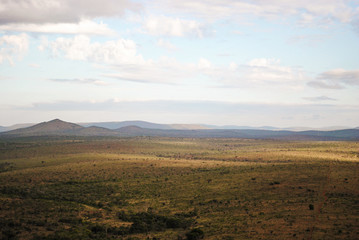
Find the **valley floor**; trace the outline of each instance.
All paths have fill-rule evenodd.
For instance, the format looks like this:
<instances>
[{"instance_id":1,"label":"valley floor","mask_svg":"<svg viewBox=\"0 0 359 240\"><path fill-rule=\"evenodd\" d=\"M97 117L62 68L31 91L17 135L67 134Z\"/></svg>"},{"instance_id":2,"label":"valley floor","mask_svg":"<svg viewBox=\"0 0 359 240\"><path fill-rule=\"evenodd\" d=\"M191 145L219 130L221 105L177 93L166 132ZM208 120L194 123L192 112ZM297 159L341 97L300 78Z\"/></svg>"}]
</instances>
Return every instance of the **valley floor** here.
<instances>
[{"instance_id":1,"label":"valley floor","mask_svg":"<svg viewBox=\"0 0 359 240\"><path fill-rule=\"evenodd\" d=\"M297 239L359 239L359 142L297 142L266 140L228 139L154 138L145 137L129 138L90 138L43 137L39 138L22 138L0 139L0 239L201 239Z\"/></svg>"}]
</instances>

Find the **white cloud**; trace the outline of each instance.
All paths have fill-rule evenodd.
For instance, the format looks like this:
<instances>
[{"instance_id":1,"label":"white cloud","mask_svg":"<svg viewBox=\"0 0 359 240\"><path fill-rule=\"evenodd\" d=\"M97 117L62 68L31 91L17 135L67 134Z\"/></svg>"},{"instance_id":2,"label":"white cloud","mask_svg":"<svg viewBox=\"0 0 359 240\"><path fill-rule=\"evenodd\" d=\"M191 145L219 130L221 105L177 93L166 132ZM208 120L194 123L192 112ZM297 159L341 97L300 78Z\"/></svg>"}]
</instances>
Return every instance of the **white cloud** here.
<instances>
[{"instance_id":1,"label":"white cloud","mask_svg":"<svg viewBox=\"0 0 359 240\"><path fill-rule=\"evenodd\" d=\"M35 63L32 63L30 64L27 65L33 68L40 68L40 65Z\"/></svg>"},{"instance_id":2,"label":"white cloud","mask_svg":"<svg viewBox=\"0 0 359 240\"><path fill-rule=\"evenodd\" d=\"M186 79L194 74L196 67L190 64L182 64L171 58L163 57L156 61L152 60L144 60L142 56L138 54L135 42L130 40L120 39L116 41L96 42L92 42L89 37L83 35L79 35L72 38L58 38L54 41L50 41L46 38L42 38L42 43L39 47L40 50L48 49L54 57L64 57L73 60L87 61L101 64L105 64L114 72L104 74L103 76L122 80L138 82L174 84L182 83L184 79Z\"/></svg>"},{"instance_id":3,"label":"white cloud","mask_svg":"<svg viewBox=\"0 0 359 240\"><path fill-rule=\"evenodd\" d=\"M280 61L277 59L271 59L261 58L257 58L259 59L254 59L250 61L249 61L247 65L251 67L269 67L274 65L278 65Z\"/></svg>"},{"instance_id":4,"label":"white cloud","mask_svg":"<svg viewBox=\"0 0 359 240\"><path fill-rule=\"evenodd\" d=\"M304 100L313 101L311 102L327 101L337 101L337 99L332 98L325 96L321 96L317 97L303 97Z\"/></svg>"},{"instance_id":5,"label":"white cloud","mask_svg":"<svg viewBox=\"0 0 359 240\"><path fill-rule=\"evenodd\" d=\"M309 82L308 85L315 88L334 89L342 89L346 87L344 86L359 86L359 70L349 70L339 69L335 69L319 74L315 80Z\"/></svg>"},{"instance_id":6,"label":"white cloud","mask_svg":"<svg viewBox=\"0 0 359 240\"><path fill-rule=\"evenodd\" d=\"M208 35L208 31L204 25L196 21L192 20L185 20L178 18L166 17L168 16L150 16L144 19L143 26L145 32L152 35L159 36L173 36L180 37L187 36L198 37L202 37Z\"/></svg>"},{"instance_id":7,"label":"white cloud","mask_svg":"<svg viewBox=\"0 0 359 240\"><path fill-rule=\"evenodd\" d=\"M200 58L197 64L187 64L181 63L172 58L164 57L157 61L151 60L144 60L142 56L136 53L136 45L133 41L121 39L117 41L109 41L101 43L97 42L91 42L89 37L80 35L73 38L59 38L51 42L44 42L40 47L40 49L48 48L54 56L63 56L68 59L110 64L113 72L104 74L103 76L122 80L149 83L182 84L199 75L206 76L211 80L223 85L253 87L257 87L263 84L271 84L284 85L288 87L295 87L301 84L305 78L304 73L299 69L280 65L279 60L273 59L254 59L246 64L240 65L233 63L225 67L213 65L208 59Z\"/></svg>"},{"instance_id":8,"label":"white cloud","mask_svg":"<svg viewBox=\"0 0 359 240\"><path fill-rule=\"evenodd\" d=\"M232 62L229 64L229 70L234 71L238 68L238 65L236 63Z\"/></svg>"},{"instance_id":9,"label":"white cloud","mask_svg":"<svg viewBox=\"0 0 359 240\"><path fill-rule=\"evenodd\" d=\"M235 19L241 21L245 19L248 16L262 17L268 19L277 19L282 17L295 16L300 24L320 24L329 23L333 21L338 21L347 23L351 21L355 15L355 11L354 7L350 5L349 1L343 0L318 0L314 1L310 0L293 1L277 0L255 0L251 1L243 0L202 0L198 1L186 0L172 0L174 1L157 0L157 6L176 13L181 12L185 14L189 13L209 20L224 19Z\"/></svg>"},{"instance_id":10,"label":"white cloud","mask_svg":"<svg viewBox=\"0 0 359 240\"><path fill-rule=\"evenodd\" d=\"M8 77L0 75L0 81L11 79Z\"/></svg>"},{"instance_id":11,"label":"white cloud","mask_svg":"<svg viewBox=\"0 0 359 240\"><path fill-rule=\"evenodd\" d=\"M332 37L330 35L318 34L312 34L310 35L296 35L291 37L287 42L291 44L302 43L308 45L316 46L317 45L324 41Z\"/></svg>"},{"instance_id":12,"label":"white cloud","mask_svg":"<svg viewBox=\"0 0 359 240\"><path fill-rule=\"evenodd\" d=\"M21 59L25 55L28 50L29 44L28 36L25 34L21 34L17 35L5 35L0 37L0 64L6 61L13 65L14 63L14 59Z\"/></svg>"},{"instance_id":13,"label":"white cloud","mask_svg":"<svg viewBox=\"0 0 359 240\"><path fill-rule=\"evenodd\" d=\"M113 66L112 69L115 73L106 74L103 76L124 80L137 82L150 83L179 84L190 84L191 80L200 76L207 78L208 86L215 84L220 87L225 86L236 87L257 88L275 86L282 86L288 88L296 88L301 87L305 82L306 77L304 72L300 69L280 65L279 60L273 59L255 59L246 64L237 64L233 62L226 66L213 65L207 58L200 58L197 64L187 64L181 63L173 59L167 57L163 57L158 61L147 61L134 65L130 65L126 64Z\"/></svg>"},{"instance_id":14,"label":"white cloud","mask_svg":"<svg viewBox=\"0 0 359 240\"><path fill-rule=\"evenodd\" d=\"M96 42L91 42L91 39L88 37L83 35L79 35L72 38L58 38L50 43L47 39L43 39L43 43L39 47L40 50L49 49L54 56L63 56L69 59L74 60L78 60L89 61L98 63L115 64L137 64L143 62L142 56L137 54L136 45L132 40L120 39L116 41L107 41L102 43Z\"/></svg>"},{"instance_id":15,"label":"white cloud","mask_svg":"<svg viewBox=\"0 0 359 240\"><path fill-rule=\"evenodd\" d=\"M359 7L358 9L357 17L358 15L357 19L352 22L352 25L354 30L358 35L359 33Z\"/></svg>"},{"instance_id":16,"label":"white cloud","mask_svg":"<svg viewBox=\"0 0 359 240\"><path fill-rule=\"evenodd\" d=\"M318 76L318 79L321 79L329 81L338 81L348 85L359 85L359 70L351 70L337 69L333 69L335 70L328 71L323 73Z\"/></svg>"},{"instance_id":17,"label":"white cloud","mask_svg":"<svg viewBox=\"0 0 359 240\"><path fill-rule=\"evenodd\" d=\"M172 51L177 50L177 47L170 42L163 39L160 39L157 41L157 45L160 47L162 47L168 50Z\"/></svg>"},{"instance_id":18,"label":"white cloud","mask_svg":"<svg viewBox=\"0 0 359 240\"><path fill-rule=\"evenodd\" d=\"M126 10L139 10L140 5L129 0L104 0L100 1L96 0L18 0L14 1L4 0L0 0L0 24L17 23L75 23L83 19L92 19L98 17L118 16L124 14Z\"/></svg>"},{"instance_id":19,"label":"white cloud","mask_svg":"<svg viewBox=\"0 0 359 240\"><path fill-rule=\"evenodd\" d=\"M323 89L343 89L343 86L337 83L329 83L325 81L321 80L314 80L316 81L311 81L307 83L307 85L314 88Z\"/></svg>"},{"instance_id":20,"label":"white cloud","mask_svg":"<svg viewBox=\"0 0 359 240\"><path fill-rule=\"evenodd\" d=\"M139 63L135 65L131 64L128 64L112 66L113 73L109 74L105 74L104 76L113 78L121 80L137 82L148 83L176 84L183 84L184 82L197 74L197 67L192 64L184 64L179 62L174 59L166 57L162 57L160 60L156 61L148 60L148 61Z\"/></svg>"},{"instance_id":21,"label":"white cloud","mask_svg":"<svg viewBox=\"0 0 359 240\"><path fill-rule=\"evenodd\" d=\"M273 83L277 82L281 83L288 82L296 82L296 83L304 78L303 72L297 69L285 66L280 65L280 61L277 59L266 59L263 58L259 59L255 59L249 62L247 66L245 77L249 79L254 82L269 82Z\"/></svg>"},{"instance_id":22,"label":"white cloud","mask_svg":"<svg viewBox=\"0 0 359 240\"><path fill-rule=\"evenodd\" d=\"M280 65L280 61L277 59L272 59L261 58L257 59L254 59L245 64L239 65L235 63L230 63L228 67L214 67L204 72L210 77L218 81L226 86L235 87L252 87L256 88L264 85L269 86L276 86L281 85L292 88L301 86L306 78L305 73L301 69L293 67L284 66Z\"/></svg>"},{"instance_id":23,"label":"white cloud","mask_svg":"<svg viewBox=\"0 0 359 240\"><path fill-rule=\"evenodd\" d=\"M83 20L78 23L53 23L37 24L15 23L4 25L0 25L0 30L7 31L29 32L40 33L50 33L71 34L75 34L98 35L114 35L114 31L109 28L106 24L102 23L97 23L93 21L87 20Z\"/></svg>"},{"instance_id":24,"label":"white cloud","mask_svg":"<svg viewBox=\"0 0 359 240\"><path fill-rule=\"evenodd\" d=\"M51 81L63 83L70 83L87 84L91 84L99 86L103 86L110 85L106 82L98 79L87 78L79 79L75 78L77 79L48 79Z\"/></svg>"},{"instance_id":25,"label":"white cloud","mask_svg":"<svg viewBox=\"0 0 359 240\"><path fill-rule=\"evenodd\" d=\"M200 59L198 63L198 68L201 70L210 69L212 65L210 61L204 58L200 58Z\"/></svg>"},{"instance_id":26,"label":"white cloud","mask_svg":"<svg viewBox=\"0 0 359 240\"><path fill-rule=\"evenodd\" d=\"M39 49L49 49L54 56L63 56L68 59L110 64L113 72L104 74L104 76L122 80L149 83L182 84L199 75L204 76L217 83L228 86L233 86L258 87L262 84L273 85L271 84L282 85L288 87L296 87L301 86L306 78L304 72L300 69L281 65L279 60L262 58L258 59L254 59L245 64L240 65L232 62L227 66L217 66L212 64L208 59L200 58L197 64L191 63L185 64L168 57L163 57L159 60L145 60L142 56L137 53L136 44L130 40L119 39L118 41L109 41L101 43L97 42L91 42L90 38L86 36L80 35L73 38L58 38L50 43L45 39Z\"/></svg>"}]
</instances>

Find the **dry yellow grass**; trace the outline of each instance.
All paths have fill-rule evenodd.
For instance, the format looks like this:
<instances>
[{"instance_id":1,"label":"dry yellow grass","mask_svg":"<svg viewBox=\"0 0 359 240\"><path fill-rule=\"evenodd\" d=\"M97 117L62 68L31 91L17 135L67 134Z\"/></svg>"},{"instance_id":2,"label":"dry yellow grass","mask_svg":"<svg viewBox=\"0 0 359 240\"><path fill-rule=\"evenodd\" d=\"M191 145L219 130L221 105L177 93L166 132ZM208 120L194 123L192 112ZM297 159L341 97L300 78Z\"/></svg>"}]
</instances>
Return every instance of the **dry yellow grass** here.
<instances>
[{"instance_id":1,"label":"dry yellow grass","mask_svg":"<svg viewBox=\"0 0 359 240\"><path fill-rule=\"evenodd\" d=\"M0 163L4 170L0 174L0 213L3 239L13 233L22 239L81 238L85 239L106 238L126 239L130 237L140 239L153 238L170 239L185 238L185 233L194 228L202 228L207 239L359 239L359 144L355 142L292 142L261 140L216 139L131 138L127 139L84 139L80 141L33 141L20 148L9 148L0 153ZM113 229L128 228L134 223L120 220L117 215L121 211L132 214L145 212L157 216L173 217L177 214L187 214L192 223L187 229L171 228L143 233L116 234Z\"/></svg>"}]
</instances>

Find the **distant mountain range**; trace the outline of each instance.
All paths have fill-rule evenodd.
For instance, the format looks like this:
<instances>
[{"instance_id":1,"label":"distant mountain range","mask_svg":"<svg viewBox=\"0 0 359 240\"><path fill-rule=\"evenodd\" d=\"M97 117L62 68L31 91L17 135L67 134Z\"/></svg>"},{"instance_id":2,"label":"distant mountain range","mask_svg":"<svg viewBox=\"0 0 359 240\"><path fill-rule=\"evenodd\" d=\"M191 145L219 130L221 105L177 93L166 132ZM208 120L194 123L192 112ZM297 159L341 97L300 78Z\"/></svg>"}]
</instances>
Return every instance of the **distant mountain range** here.
<instances>
[{"instance_id":1,"label":"distant mountain range","mask_svg":"<svg viewBox=\"0 0 359 240\"><path fill-rule=\"evenodd\" d=\"M0 133L0 137L14 137L37 136L107 136L124 137L147 136L177 137L206 138L239 138L262 139L302 140L359 140L359 129L348 129L329 131L299 131L279 130L273 129L269 130L263 129L228 129L224 128L220 129L214 129L208 126L207 128L202 125L194 125L158 124L140 121L93 123L76 124L56 119L48 122L44 122L30 126Z\"/></svg>"},{"instance_id":2,"label":"distant mountain range","mask_svg":"<svg viewBox=\"0 0 359 240\"><path fill-rule=\"evenodd\" d=\"M281 128L269 126L254 127L250 126L225 125L223 126L200 124L162 124L154 123L143 121L123 121L121 122L100 122L78 123L75 124L85 127L96 127L105 128L113 130L124 127L131 126L136 126L141 128L150 129L175 130L188 130L211 129L228 129L232 130L237 129L245 130L243 129L264 130L277 130L300 131L309 131L313 130L324 131L328 131L348 129L348 127L342 126L334 126L322 128L295 127ZM0 132L4 132L36 125L36 123L27 123L23 124L18 124L6 127L0 126ZM359 130L359 127L355 128Z\"/></svg>"}]
</instances>

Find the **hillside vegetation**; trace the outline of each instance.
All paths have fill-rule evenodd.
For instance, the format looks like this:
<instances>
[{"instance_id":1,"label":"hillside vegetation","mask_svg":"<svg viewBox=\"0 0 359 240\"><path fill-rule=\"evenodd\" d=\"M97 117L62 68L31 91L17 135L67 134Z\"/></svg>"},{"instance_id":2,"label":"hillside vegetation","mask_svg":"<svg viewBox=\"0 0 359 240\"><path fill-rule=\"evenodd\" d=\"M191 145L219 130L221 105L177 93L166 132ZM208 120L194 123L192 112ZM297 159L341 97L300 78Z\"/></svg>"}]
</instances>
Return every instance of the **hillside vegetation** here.
<instances>
[{"instance_id":1,"label":"hillside vegetation","mask_svg":"<svg viewBox=\"0 0 359 240\"><path fill-rule=\"evenodd\" d=\"M276 140L167 138L139 137L130 138L100 137L54 137L1 138L0 146L0 239L216 239L359 239L359 142L282 141Z\"/></svg>"}]
</instances>

